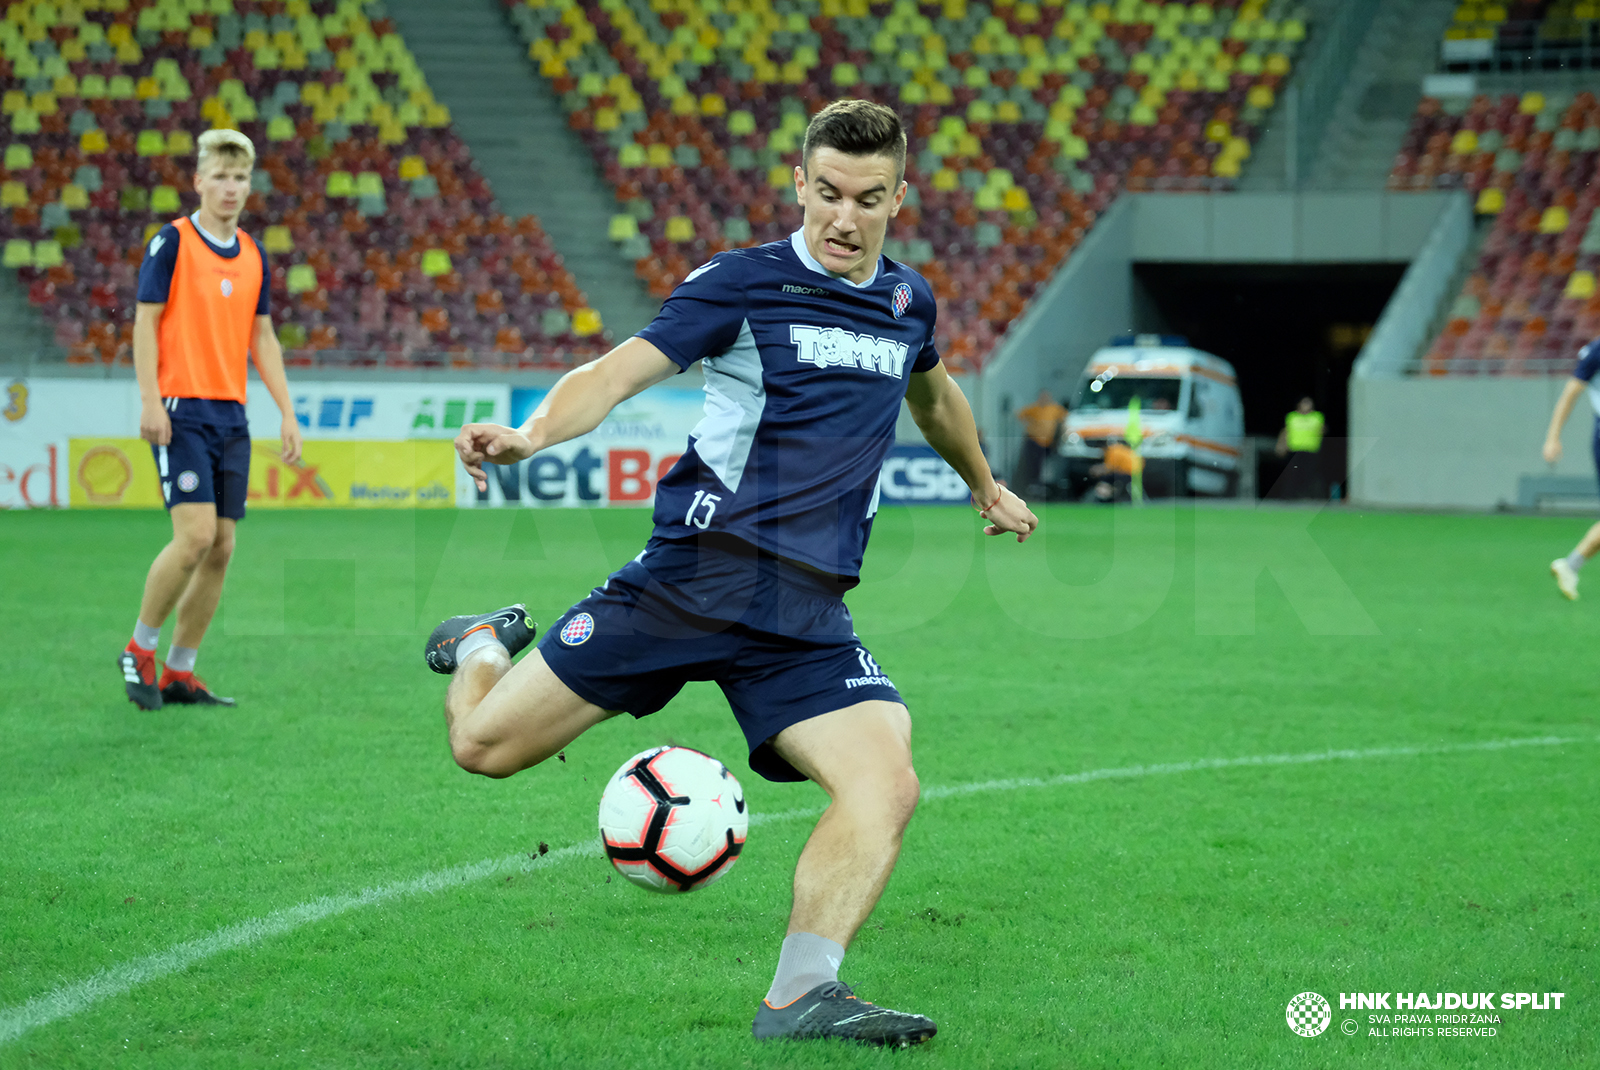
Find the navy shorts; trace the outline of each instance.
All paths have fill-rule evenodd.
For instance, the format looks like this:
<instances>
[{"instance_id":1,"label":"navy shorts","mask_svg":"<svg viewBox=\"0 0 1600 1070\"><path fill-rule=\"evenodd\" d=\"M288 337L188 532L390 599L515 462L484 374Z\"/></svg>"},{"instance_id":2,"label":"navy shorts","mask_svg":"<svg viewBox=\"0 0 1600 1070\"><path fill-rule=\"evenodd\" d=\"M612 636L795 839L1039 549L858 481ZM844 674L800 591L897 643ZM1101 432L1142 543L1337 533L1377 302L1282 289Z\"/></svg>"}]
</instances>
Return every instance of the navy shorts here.
<instances>
[{"instance_id":1,"label":"navy shorts","mask_svg":"<svg viewBox=\"0 0 1600 1070\"><path fill-rule=\"evenodd\" d=\"M240 520L245 516L251 449L247 423L225 425L185 422L177 418L184 403L196 399L167 399L169 412L176 404L169 445L152 447L166 507L191 503L215 503L218 517Z\"/></svg>"},{"instance_id":2,"label":"navy shorts","mask_svg":"<svg viewBox=\"0 0 1600 1070\"><path fill-rule=\"evenodd\" d=\"M1596 468L1597 478L1600 478L1600 416L1597 417L1592 438L1592 455Z\"/></svg>"},{"instance_id":3,"label":"navy shorts","mask_svg":"<svg viewBox=\"0 0 1600 1070\"><path fill-rule=\"evenodd\" d=\"M601 707L643 717L662 709L689 680L713 680L721 687L747 739L750 768L771 781L794 781L807 779L775 752L770 740L790 725L867 700L904 701L858 638L841 595L848 586L763 554L738 541L709 542L652 538L645 551L563 615L539 639L538 649L557 677L579 696Z\"/></svg>"}]
</instances>

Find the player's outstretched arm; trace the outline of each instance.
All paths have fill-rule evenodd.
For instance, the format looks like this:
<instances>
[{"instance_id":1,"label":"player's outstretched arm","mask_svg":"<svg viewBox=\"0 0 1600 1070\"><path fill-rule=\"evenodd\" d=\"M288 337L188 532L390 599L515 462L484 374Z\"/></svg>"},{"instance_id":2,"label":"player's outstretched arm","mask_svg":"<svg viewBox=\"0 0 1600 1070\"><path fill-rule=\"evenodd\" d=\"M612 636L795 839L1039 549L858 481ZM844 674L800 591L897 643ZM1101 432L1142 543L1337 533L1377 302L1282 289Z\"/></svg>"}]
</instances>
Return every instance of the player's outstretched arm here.
<instances>
[{"instance_id":1,"label":"player's outstretched arm","mask_svg":"<svg viewBox=\"0 0 1600 1070\"><path fill-rule=\"evenodd\" d=\"M1554 409L1543 447L1543 456L1547 463L1554 464L1560 459L1562 448L1560 437L1562 429L1573 408L1578 397L1589 385L1576 377L1571 377L1567 381Z\"/></svg>"},{"instance_id":2,"label":"player's outstretched arm","mask_svg":"<svg viewBox=\"0 0 1600 1070\"><path fill-rule=\"evenodd\" d=\"M254 335L251 350L254 361L263 383L279 408L282 417L280 433L281 454L285 463L292 464L299 460L302 448L301 435L287 386L282 349L274 328L270 315L258 315L255 320Z\"/></svg>"},{"instance_id":3,"label":"player's outstretched arm","mask_svg":"<svg viewBox=\"0 0 1600 1070\"><path fill-rule=\"evenodd\" d=\"M488 489L483 463L514 464L543 449L591 432L617 404L681 371L680 367L647 340L633 336L597 360L570 371L560 379L521 427L515 430L498 424L476 423L465 426L455 440L456 451L480 490Z\"/></svg>"},{"instance_id":4,"label":"player's outstretched arm","mask_svg":"<svg viewBox=\"0 0 1600 1070\"><path fill-rule=\"evenodd\" d=\"M970 488L981 515L989 522L983 532L992 536L1005 532L1016 533L1018 542L1025 541L1038 525L1038 518L1016 494L997 483L980 446L970 406L959 387L940 363L928 371L911 374L906 399L911 415L928 442L957 472Z\"/></svg>"}]
</instances>

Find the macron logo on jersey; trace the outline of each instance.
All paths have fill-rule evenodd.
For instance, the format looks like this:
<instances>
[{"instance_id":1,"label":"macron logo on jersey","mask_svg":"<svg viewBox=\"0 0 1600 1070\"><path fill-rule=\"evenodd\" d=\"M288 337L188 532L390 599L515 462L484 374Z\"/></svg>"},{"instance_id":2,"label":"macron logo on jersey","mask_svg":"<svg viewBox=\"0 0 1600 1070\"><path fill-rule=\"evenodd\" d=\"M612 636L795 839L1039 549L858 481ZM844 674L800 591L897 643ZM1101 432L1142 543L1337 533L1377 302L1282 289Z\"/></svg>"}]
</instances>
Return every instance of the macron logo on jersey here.
<instances>
[{"instance_id":1,"label":"macron logo on jersey","mask_svg":"<svg viewBox=\"0 0 1600 1070\"><path fill-rule=\"evenodd\" d=\"M165 237L158 235L152 239L148 249L148 254L152 257L156 256L166 241Z\"/></svg>"},{"instance_id":2,"label":"macron logo on jersey","mask_svg":"<svg viewBox=\"0 0 1600 1070\"><path fill-rule=\"evenodd\" d=\"M902 342L854 333L843 328L790 325L791 342L797 345L797 361L820 367L856 367L896 378L901 378L909 347Z\"/></svg>"}]
</instances>

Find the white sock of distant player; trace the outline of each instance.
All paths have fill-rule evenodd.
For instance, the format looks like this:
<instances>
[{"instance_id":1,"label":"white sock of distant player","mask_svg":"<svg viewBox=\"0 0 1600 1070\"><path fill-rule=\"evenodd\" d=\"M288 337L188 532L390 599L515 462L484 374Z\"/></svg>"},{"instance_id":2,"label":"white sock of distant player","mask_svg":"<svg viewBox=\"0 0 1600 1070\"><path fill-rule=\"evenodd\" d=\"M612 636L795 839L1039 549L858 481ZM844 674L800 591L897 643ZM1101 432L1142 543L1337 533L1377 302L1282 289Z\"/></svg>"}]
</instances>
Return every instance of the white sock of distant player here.
<instances>
[{"instance_id":1,"label":"white sock of distant player","mask_svg":"<svg viewBox=\"0 0 1600 1070\"><path fill-rule=\"evenodd\" d=\"M1578 550L1575 550L1567 556L1566 560L1569 566L1575 571L1580 570L1588 559Z\"/></svg>"},{"instance_id":2,"label":"white sock of distant player","mask_svg":"<svg viewBox=\"0 0 1600 1070\"><path fill-rule=\"evenodd\" d=\"M169 649L166 665L168 669L177 672L193 672L198 652L197 648L188 648L180 647L174 644Z\"/></svg>"},{"instance_id":3,"label":"white sock of distant player","mask_svg":"<svg viewBox=\"0 0 1600 1070\"><path fill-rule=\"evenodd\" d=\"M132 637L135 644L141 649L154 652L158 644L161 628L147 625L141 620L136 619Z\"/></svg>"},{"instance_id":4,"label":"white sock of distant player","mask_svg":"<svg viewBox=\"0 0 1600 1070\"><path fill-rule=\"evenodd\" d=\"M491 646L499 648L502 653L506 653L505 648L496 637L492 629L485 627L477 630L464 637L458 644L456 652L456 663L458 668L464 666L466 660L474 654Z\"/></svg>"},{"instance_id":5,"label":"white sock of distant player","mask_svg":"<svg viewBox=\"0 0 1600 1070\"><path fill-rule=\"evenodd\" d=\"M782 944L779 962L772 985L765 1001L775 1008L786 1006L820 984L838 980L838 971L846 950L836 942L812 933L798 932L787 936Z\"/></svg>"}]
</instances>

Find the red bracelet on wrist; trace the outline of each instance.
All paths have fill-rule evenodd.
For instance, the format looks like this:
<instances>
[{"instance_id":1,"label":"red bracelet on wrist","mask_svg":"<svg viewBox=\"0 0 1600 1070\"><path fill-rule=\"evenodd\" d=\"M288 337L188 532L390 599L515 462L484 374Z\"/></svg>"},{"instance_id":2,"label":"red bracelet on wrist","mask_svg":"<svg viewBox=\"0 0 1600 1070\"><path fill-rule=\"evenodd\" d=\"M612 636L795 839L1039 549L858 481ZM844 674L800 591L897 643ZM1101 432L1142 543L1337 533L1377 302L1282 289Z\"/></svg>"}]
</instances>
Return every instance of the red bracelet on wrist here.
<instances>
[{"instance_id":1,"label":"red bracelet on wrist","mask_svg":"<svg viewBox=\"0 0 1600 1070\"><path fill-rule=\"evenodd\" d=\"M975 508L981 516L986 513L996 505L997 505L1003 496L1003 488L1000 488L995 499L987 506L980 508L977 507L977 500L974 494L972 500Z\"/></svg>"}]
</instances>

